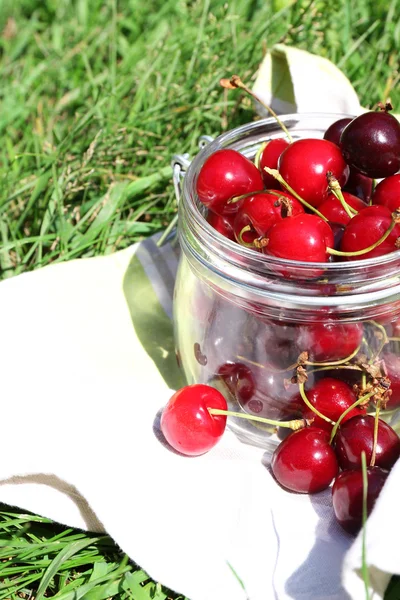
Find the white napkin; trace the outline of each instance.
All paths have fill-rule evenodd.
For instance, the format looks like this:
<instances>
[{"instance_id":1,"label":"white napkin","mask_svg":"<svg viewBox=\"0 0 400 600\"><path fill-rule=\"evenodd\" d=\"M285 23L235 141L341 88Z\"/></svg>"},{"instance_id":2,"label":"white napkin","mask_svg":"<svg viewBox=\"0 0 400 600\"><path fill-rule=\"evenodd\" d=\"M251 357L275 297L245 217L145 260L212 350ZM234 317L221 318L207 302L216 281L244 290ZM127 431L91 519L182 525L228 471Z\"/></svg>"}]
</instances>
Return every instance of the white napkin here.
<instances>
[{"instance_id":1,"label":"white napkin","mask_svg":"<svg viewBox=\"0 0 400 600\"><path fill-rule=\"evenodd\" d=\"M184 458L164 448L158 428L159 411L181 381L175 365L171 321L172 290L177 258L175 249L168 244L158 251L152 238L114 255L59 264L0 283L0 386L3 446L13 449L0 464L0 501L27 509L71 526L108 532L126 553L155 579L194 600L343 599L365 597L361 574L361 539L354 541L334 522L329 490L311 497L287 493L276 484L268 469L269 456L260 449L244 445L229 431L211 452L199 458ZM400 531L396 501L400 479L400 465L396 465L367 524L367 559L370 575L371 598L381 599L392 573L400 573L400 560L396 544ZM16 435L27 444L13 444Z\"/></svg>"},{"instance_id":2,"label":"white napkin","mask_svg":"<svg viewBox=\"0 0 400 600\"><path fill-rule=\"evenodd\" d=\"M270 106L278 113L310 113L314 112L327 113L358 114L363 111L360 105L358 97L345 75L332 63L327 59L300 49L281 44L277 44L266 54L260 66L253 89L266 104ZM258 104L257 111L263 116L270 116L264 107Z\"/></svg>"}]
</instances>

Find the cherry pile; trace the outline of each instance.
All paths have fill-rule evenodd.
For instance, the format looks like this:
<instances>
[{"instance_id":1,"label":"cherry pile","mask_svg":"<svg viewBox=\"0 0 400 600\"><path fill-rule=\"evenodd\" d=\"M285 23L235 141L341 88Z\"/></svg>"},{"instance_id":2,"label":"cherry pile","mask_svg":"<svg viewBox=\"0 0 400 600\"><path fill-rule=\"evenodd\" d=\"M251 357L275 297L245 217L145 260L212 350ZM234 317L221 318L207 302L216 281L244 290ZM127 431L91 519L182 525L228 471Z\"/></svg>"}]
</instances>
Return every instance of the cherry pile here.
<instances>
[{"instance_id":1,"label":"cherry pile","mask_svg":"<svg viewBox=\"0 0 400 600\"><path fill-rule=\"evenodd\" d=\"M314 494L327 488L332 484L332 503L335 516L340 525L349 533L356 534L362 525L364 484L361 464L363 452L369 465L366 471L367 482L366 513L370 513L392 467L400 455L400 439L394 430L377 416L366 415L366 407L370 398L378 394L379 403L385 395L377 389L359 399L349 385L340 380L331 377L320 380L308 393L307 404L303 406L303 417L284 422L231 412L223 395L215 388L202 384L189 385L177 391L164 408L161 418L161 429L165 438L172 448L187 456L198 456L210 450L221 438L225 430L228 415L243 418L250 418L282 428L294 429L277 447L272 457L271 465L272 473L280 485L292 492ZM232 378L238 377L233 367L229 373L226 368L222 375L232 384ZM249 389L242 388L245 395L249 393Z\"/></svg>"},{"instance_id":2,"label":"cherry pile","mask_svg":"<svg viewBox=\"0 0 400 600\"><path fill-rule=\"evenodd\" d=\"M266 142L259 150L253 162L234 149L220 149L207 158L199 172L196 185L198 199L207 209L206 219L217 231L229 239L267 255L296 261L321 262L366 259L390 253L400 248L400 175L396 174L400 167L400 124L390 113L390 104L352 119L341 119L332 124L324 134L324 139L299 139L294 141L284 126L283 136ZM311 271L311 277L319 276L321 271ZM382 179L374 190L375 178Z\"/></svg>"},{"instance_id":3,"label":"cherry pile","mask_svg":"<svg viewBox=\"0 0 400 600\"><path fill-rule=\"evenodd\" d=\"M375 318L360 313L357 321L346 322L321 304L312 316L305 317L266 306L237 299L188 270L183 272L184 285L175 298L178 316L185 313L182 320L177 319L177 356L189 381L199 382L177 391L162 410L161 429L170 446L186 456L198 456L212 449L223 435L228 417L233 428L250 433L248 438L274 435L277 445L271 460L271 471L278 483L290 492L312 494L331 487L333 511L339 524L349 533L357 533L362 524L363 496L367 488L366 506L369 515L392 467L400 455L400 440L396 432L382 419L383 413L400 407L400 328L399 303L390 305ZM264 255L297 261L324 263L347 260L360 260L392 253L400 247L400 132L400 126L387 105L358 117L338 120L327 129L323 139L293 139L282 123L282 136L268 141L259 148L253 161L234 149L217 150L205 160L196 179L196 192L207 222L224 237ZM222 85L249 91L236 76ZM323 265L308 269L308 278L323 277ZM297 277L295 269L282 270L283 277Z\"/></svg>"}]
</instances>

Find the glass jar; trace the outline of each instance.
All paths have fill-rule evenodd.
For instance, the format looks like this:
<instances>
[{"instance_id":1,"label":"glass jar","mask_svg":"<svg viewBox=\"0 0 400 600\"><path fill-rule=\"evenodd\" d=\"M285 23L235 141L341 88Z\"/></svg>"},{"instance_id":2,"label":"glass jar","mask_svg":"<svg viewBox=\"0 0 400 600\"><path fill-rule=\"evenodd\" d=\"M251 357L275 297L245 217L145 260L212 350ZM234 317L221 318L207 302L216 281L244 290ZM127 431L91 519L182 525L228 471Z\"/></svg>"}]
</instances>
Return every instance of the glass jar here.
<instances>
[{"instance_id":1,"label":"glass jar","mask_svg":"<svg viewBox=\"0 0 400 600\"><path fill-rule=\"evenodd\" d=\"M232 148L252 159L262 143L275 137L282 137L282 131L274 119L265 119L229 131L207 144L189 165L183 181L179 210L179 236L182 253L175 287L174 322L177 353L188 384L205 383L216 387L224 393L231 410L281 420L299 416L304 405L299 394L297 366L307 371L306 392L322 377L333 377L362 388L374 378L357 363L372 365L383 358L378 376L387 374L391 380L392 394L386 408L392 415L400 404L400 251L372 259L327 263L302 263L267 256L228 240L211 227L205 219L206 211L196 196L196 178L206 158L221 148ZM295 139L309 137L322 138L325 130L336 120L350 115L303 114L280 117ZM277 442L276 430L263 424L238 418L229 418L229 426L245 441L265 447Z\"/></svg>"}]
</instances>

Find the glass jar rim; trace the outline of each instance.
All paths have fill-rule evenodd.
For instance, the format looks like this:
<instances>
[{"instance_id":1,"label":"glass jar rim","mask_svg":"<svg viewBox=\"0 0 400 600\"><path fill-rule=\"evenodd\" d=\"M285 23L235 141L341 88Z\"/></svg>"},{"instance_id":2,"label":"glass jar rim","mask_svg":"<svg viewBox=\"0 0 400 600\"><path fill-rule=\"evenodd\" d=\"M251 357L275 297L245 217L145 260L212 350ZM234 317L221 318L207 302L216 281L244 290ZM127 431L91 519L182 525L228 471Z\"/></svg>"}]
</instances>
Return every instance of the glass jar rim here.
<instances>
[{"instance_id":1,"label":"glass jar rim","mask_svg":"<svg viewBox=\"0 0 400 600\"><path fill-rule=\"evenodd\" d=\"M183 182L183 192L179 208L181 246L186 254L192 256L204 269L211 268L227 285L236 284L251 290L258 297L271 297L296 300L300 295L308 306L319 304L324 296L324 303L333 307L378 304L400 299L400 250L374 258L327 263L302 262L270 256L240 245L217 232L206 220L196 193L196 183L198 172L208 156L223 148L233 148L252 158L262 141L284 136L281 129L274 118L267 118L243 125L220 135L200 150L187 169ZM304 132L312 132L308 137L322 137L323 132L336 120L355 115L320 113L301 113L280 116L281 120L296 138L304 137ZM322 277L314 278L309 275L321 271ZM292 273L289 278L281 275L288 272ZM357 301L352 297L357 294Z\"/></svg>"}]
</instances>

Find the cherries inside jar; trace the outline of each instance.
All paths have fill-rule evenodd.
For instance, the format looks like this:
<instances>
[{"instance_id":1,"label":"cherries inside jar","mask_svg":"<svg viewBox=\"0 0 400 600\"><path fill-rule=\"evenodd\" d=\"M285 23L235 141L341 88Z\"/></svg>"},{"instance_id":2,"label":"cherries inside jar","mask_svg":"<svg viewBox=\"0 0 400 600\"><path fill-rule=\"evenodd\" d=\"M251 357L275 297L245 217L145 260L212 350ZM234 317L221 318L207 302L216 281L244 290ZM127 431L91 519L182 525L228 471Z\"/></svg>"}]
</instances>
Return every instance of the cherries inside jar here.
<instances>
[{"instance_id":1,"label":"cherries inside jar","mask_svg":"<svg viewBox=\"0 0 400 600\"><path fill-rule=\"evenodd\" d=\"M187 382L208 384L220 390L227 400L230 410L281 420L305 416L303 395L313 397L315 386L325 379L336 380L347 386L351 398L361 397L375 377L389 389L379 408L382 415L398 406L397 384L400 379L400 339L397 328L400 317L400 253L396 245L398 224L394 224L384 243L386 252L369 250L368 256L340 256L342 242L347 247L346 218L334 227L316 213L332 192L326 174L308 173L302 188L301 174L289 159L298 160L306 144L296 144L302 140L318 140L315 146L318 150L324 134L336 120L352 116L319 114L281 116L293 140L289 145L282 144L286 159L282 160L284 179L291 189L284 189L280 180L272 193L265 194L264 178L256 175L252 164L263 145L271 140L284 138L285 134L273 118L243 126L220 136L203 148L191 163L184 177L179 205L179 234L182 253L175 291L174 310L175 340ZM211 157L213 162L225 148L240 153L241 186L237 195L230 189L226 199L221 188L214 197L208 188L206 205L198 196L198 182L201 175L201 192L205 190L203 167ZM242 419L229 418L227 425L248 442L273 449L278 437L275 428ZM340 188L345 191L349 170L338 146L327 140L322 149L334 147L329 169ZM375 239L368 238L369 245L377 241L390 223L390 210L383 206L369 212L380 214ZM256 206L256 200L245 200L252 194L277 198L268 208ZM371 209L353 202L349 209L349 219ZM267 248L282 247L284 237L292 251L271 251ZM395 386L392 395L385 360L386 356ZM367 403L356 410L363 414L377 409ZM229 223L229 235L224 235L224 227L212 227L216 223ZM307 238L312 235L320 240L307 249ZM311 207L299 206L297 196L304 197ZM247 207L246 218L239 222L241 205ZM352 252L359 252L359 246L350 244ZM315 165L321 159L317 150ZM269 231L261 230L266 222ZM298 166L304 171L304 160Z\"/></svg>"}]
</instances>

